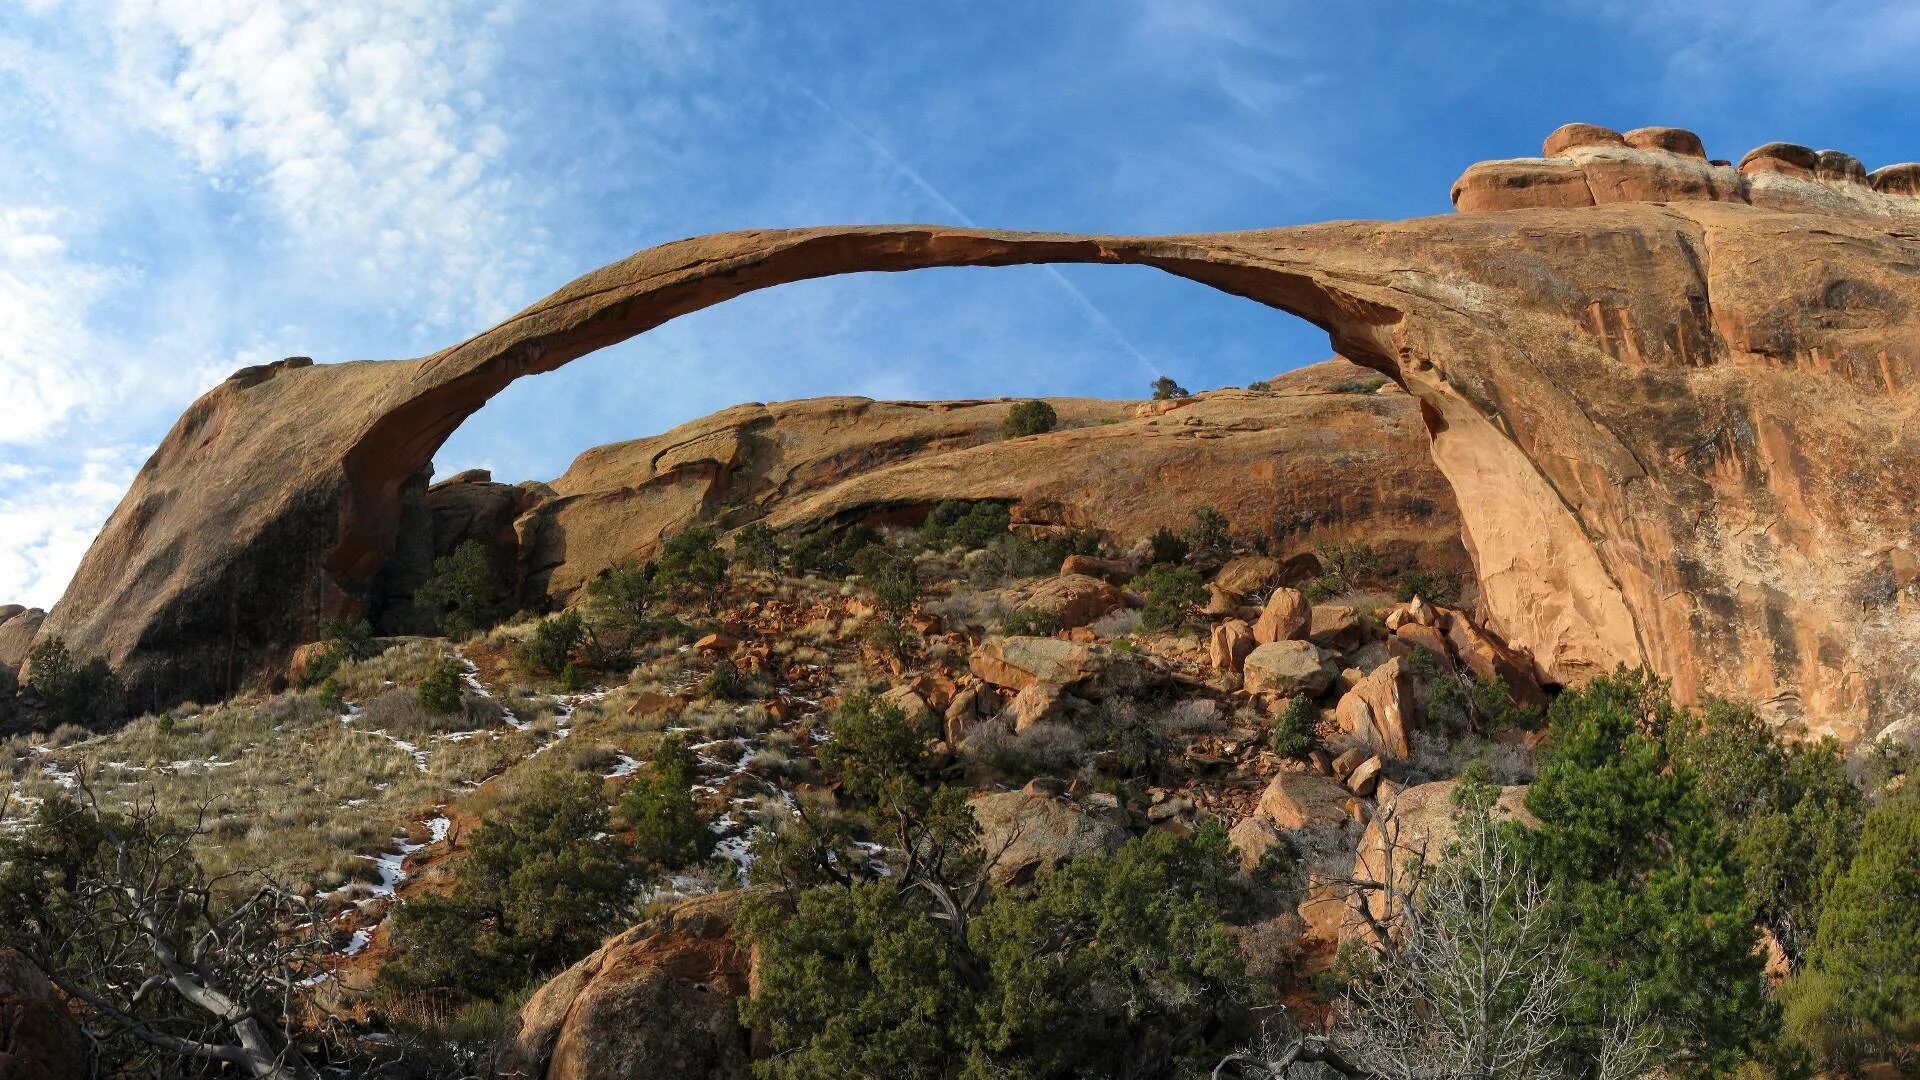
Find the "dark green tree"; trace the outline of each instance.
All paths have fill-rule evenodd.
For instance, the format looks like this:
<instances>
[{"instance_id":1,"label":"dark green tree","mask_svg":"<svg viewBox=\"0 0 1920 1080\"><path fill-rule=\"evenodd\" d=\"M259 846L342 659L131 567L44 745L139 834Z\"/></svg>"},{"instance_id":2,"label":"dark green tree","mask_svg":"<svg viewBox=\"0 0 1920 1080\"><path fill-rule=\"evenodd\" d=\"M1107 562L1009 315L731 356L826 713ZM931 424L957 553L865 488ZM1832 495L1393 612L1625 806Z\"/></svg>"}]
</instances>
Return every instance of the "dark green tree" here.
<instances>
[{"instance_id":1,"label":"dark green tree","mask_svg":"<svg viewBox=\"0 0 1920 1080\"><path fill-rule=\"evenodd\" d=\"M835 712L830 726L831 738L821 746L817 759L828 775L840 781L847 793L861 799L877 800L893 777L907 777L919 783L933 779L925 754L928 742L937 735L936 724L931 712L910 717L902 707L867 693L850 694Z\"/></svg>"},{"instance_id":2,"label":"dark green tree","mask_svg":"<svg viewBox=\"0 0 1920 1080\"><path fill-rule=\"evenodd\" d=\"M1529 834L1529 853L1537 870L1572 904L1577 1004L1569 1050L1589 1060L1609 1019L1636 1005L1647 1013L1671 1065L1684 1071L1731 1068L1757 1051L1778 1021L1760 976L1755 907L1745 894L1737 864L1690 767L1665 753L1666 737L1683 718L1660 681L1647 673L1622 670L1558 697L1550 710L1551 756L1528 791L1526 805L1539 823Z\"/></svg>"},{"instance_id":3,"label":"dark green tree","mask_svg":"<svg viewBox=\"0 0 1920 1080\"><path fill-rule=\"evenodd\" d=\"M432 714L445 715L460 711L464 707L461 689L464 669L458 660L448 657L439 661L428 675L422 680L417 689L417 697L422 709Z\"/></svg>"},{"instance_id":4,"label":"dark green tree","mask_svg":"<svg viewBox=\"0 0 1920 1080\"><path fill-rule=\"evenodd\" d=\"M764 521L754 521L741 528L734 536L733 557L735 562L750 569L764 571L777 571L783 562L783 554L777 535Z\"/></svg>"},{"instance_id":5,"label":"dark green tree","mask_svg":"<svg viewBox=\"0 0 1920 1080\"><path fill-rule=\"evenodd\" d=\"M451 637L465 637L491 627L506 614L506 600L501 575L486 547L474 540L465 540L448 555L435 560L432 574L414 593L414 603L432 615L441 631Z\"/></svg>"},{"instance_id":6,"label":"dark green tree","mask_svg":"<svg viewBox=\"0 0 1920 1080\"><path fill-rule=\"evenodd\" d=\"M1145 594L1145 603L1141 612L1141 625L1150 630L1181 626L1186 620L1191 606L1205 599L1206 592L1198 572L1194 568L1166 563L1156 563L1132 580L1131 586Z\"/></svg>"},{"instance_id":7,"label":"dark green tree","mask_svg":"<svg viewBox=\"0 0 1920 1080\"><path fill-rule=\"evenodd\" d=\"M1795 968L1799 966L1812 939L1827 892L1851 861L1865 812L1864 798L1848 777L1841 747L1831 740L1785 743L1748 707L1712 699L1699 717L1677 725L1670 738L1675 758L1692 769L1701 795L1732 842L1748 896Z\"/></svg>"},{"instance_id":8,"label":"dark green tree","mask_svg":"<svg viewBox=\"0 0 1920 1080\"><path fill-rule=\"evenodd\" d=\"M930 550L941 551L957 546L972 550L982 548L1008 536L1011 525L1011 513L1008 504L994 501L973 502L950 500L938 504L923 523L920 532L922 546Z\"/></svg>"},{"instance_id":9,"label":"dark green tree","mask_svg":"<svg viewBox=\"0 0 1920 1080\"><path fill-rule=\"evenodd\" d=\"M982 1055L1018 1077L1175 1075L1211 1064L1244 1033L1251 991L1223 920L1241 900L1233 878L1236 864L1224 830L1214 823L1189 839L1158 831L1130 842L1111 857L1084 856L1038 876L1030 894L1000 892L970 924L969 943L991 974L983 1008Z\"/></svg>"},{"instance_id":10,"label":"dark green tree","mask_svg":"<svg viewBox=\"0 0 1920 1080\"><path fill-rule=\"evenodd\" d=\"M1190 396L1190 392L1169 376L1161 375L1152 382L1152 400L1169 400L1186 398Z\"/></svg>"},{"instance_id":11,"label":"dark green tree","mask_svg":"<svg viewBox=\"0 0 1920 1080\"><path fill-rule=\"evenodd\" d=\"M559 675L569 666L575 652L586 640L587 630L583 616L579 611L568 611L561 614L541 619L535 626L532 637L522 643L516 651L516 658L522 667L530 671Z\"/></svg>"},{"instance_id":12,"label":"dark green tree","mask_svg":"<svg viewBox=\"0 0 1920 1080\"><path fill-rule=\"evenodd\" d=\"M623 925L636 885L624 845L609 835L609 813L598 777L555 773L482 825L469 842L469 853L450 896L410 898L396 908L392 933L394 956L380 976L385 984L403 990L429 989L472 997L495 997L520 987L536 975L571 963L595 948L610 927Z\"/></svg>"},{"instance_id":13,"label":"dark green tree","mask_svg":"<svg viewBox=\"0 0 1920 1080\"><path fill-rule=\"evenodd\" d=\"M1849 1019L1871 1025L1880 1035L1912 1044L1920 1041L1920 794L1907 792L1867 814L1857 850L1845 872L1832 885L1821 915L1811 965L1840 992L1839 1012Z\"/></svg>"},{"instance_id":14,"label":"dark green tree","mask_svg":"<svg viewBox=\"0 0 1920 1080\"><path fill-rule=\"evenodd\" d=\"M619 802L619 816L633 831L632 852L636 863L651 870L676 871L705 860L713 851L715 836L700 817L692 793L696 765L680 734L663 735L652 766L636 776Z\"/></svg>"},{"instance_id":15,"label":"dark green tree","mask_svg":"<svg viewBox=\"0 0 1920 1080\"><path fill-rule=\"evenodd\" d=\"M717 588L725 578L727 563L726 552L718 546L717 532L710 527L700 527L680 533L666 540L655 560L654 584L671 595L694 595Z\"/></svg>"},{"instance_id":16,"label":"dark green tree","mask_svg":"<svg viewBox=\"0 0 1920 1080\"><path fill-rule=\"evenodd\" d=\"M104 661L97 658L82 661L70 651L62 638L51 635L34 644L27 657L25 688L50 711L58 722L88 726L114 719L122 712L122 688L118 679Z\"/></svg>"}]
</instances>

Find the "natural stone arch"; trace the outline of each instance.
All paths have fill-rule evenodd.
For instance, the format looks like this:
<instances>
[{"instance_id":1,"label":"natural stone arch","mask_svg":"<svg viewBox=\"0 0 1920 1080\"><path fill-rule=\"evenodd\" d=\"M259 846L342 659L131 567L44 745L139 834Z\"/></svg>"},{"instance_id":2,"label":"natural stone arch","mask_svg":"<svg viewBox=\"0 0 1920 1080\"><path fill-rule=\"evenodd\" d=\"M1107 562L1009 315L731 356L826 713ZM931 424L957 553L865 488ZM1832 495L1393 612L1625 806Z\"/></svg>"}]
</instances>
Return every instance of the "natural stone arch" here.
<instances>
[{"instance_id":1,"label":"natural stone arch","mask_svg":"<svg viewBox=\"0 0 1920 1080\"><path fill-rule=\"evenodd\" d=\"M507 384L743 292L796 280L858 271L1065 262L1147 265L1296 314L1325 329L1337 350L1396 379L1421 402L1439 467L1455 488L1493 626L1534 653L1547 678L1573 683L1618 663L1650 662L1685 698L1716 690L1765 703L1774 715L1855 739L1920 701L1909 671L1920 653L1920 629L1908 608L1919 536L1911 515L1887 510L1920 502L1910 398L1920 360L1920 282L1911 272L1917 203L1846 179L1733 174L1673 151L1600 145L1534 164L1471 169L1461 188L1490 210L1510 191L1524 208L1390 223L1350 222L1238 233L1157 237L1079 236L910 225L726 233L663 245L584 276L499 326L425 359L316 366L293 361L238 373L187 410L108 523L45 628L125 669L146 704L213 695L271 670L322 616L355 611L394 542L401 488L461 421ZM1855 618L1864 576L1894 586L1870 591L1880 608ZM1577 190L1587 202L1528 204L1534 192ZM1672 203L1640 203L1623 170Z\"/></svg>"}]
</instances>

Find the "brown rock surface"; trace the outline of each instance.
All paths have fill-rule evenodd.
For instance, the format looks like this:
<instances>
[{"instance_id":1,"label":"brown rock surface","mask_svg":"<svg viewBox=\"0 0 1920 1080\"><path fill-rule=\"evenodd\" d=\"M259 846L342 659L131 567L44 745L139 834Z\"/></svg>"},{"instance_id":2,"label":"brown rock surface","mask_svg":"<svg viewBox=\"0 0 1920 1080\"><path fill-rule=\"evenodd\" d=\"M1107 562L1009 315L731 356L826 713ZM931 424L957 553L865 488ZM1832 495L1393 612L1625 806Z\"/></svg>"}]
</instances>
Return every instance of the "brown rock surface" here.
<instances>
[{"instance_id":1,"label":"brown rock surface","mask_svg":"<svg viewBox=\"0 0 1920 1080\"><path fill-rule=\"evenodd\" d=\"M749 1076L749 1032L739 1023L737 999L749 990L749 953L731 938L731 929L745 891L735 890L687 900L664 914L620 934L540 988L508 1025L499 1047L499 1072L538 1080L611 1080L633 1076L636 1065L644 1062L649 1077L715 1080Z\"/></svg>"},{"instance_id":2,"label":"brown rock surface","mask_svg":"<svg viewBox=\"0 0 1920 1080\"><path fill-rule=\"evenodd\" d=\"M1060 628L1070 628L1084 625L1127 605L1125 596L1118 588L1096 577L1074 574L1065 574L1045 579L1026 591L1017 604L1018 609L1050 612L1058 616Z\"/></svg>"},{"instance_id":3,"label":"brown rock surface","mask_svg":"<svg viewBox=\"0 0 1920 1080\"><path fill-rule=\"evenodd\" d=\"M1384 754L1405 760L1411 753L1410 736L1421 720L1421 692L1401 659L1395 658L1376 668L1340 699L1336 708L1336 718L1340 729L1363 745Z\"/></svg>"},{"instance_id":4,"label":"brown rock surface","mask_svg":"<svg viewBox=\"0 0 1920 1080\"><path fill-rule=\"evenodd\" d=\"M980 826L982 848L992 860L989 872L994 882L1001 885L1028 879L1038 869L1059 864L1084 853L1111 853L1127 840L1128 831L1114 816L1089 810L1071 802L1046 795L1021 791L979 795L968 802Z\"/></svg>"},{"instance_id":5,"label":"brown rock surface","mask_svg":"<svg viewBox=\"0 0 1920 1080\"><path fill-rule=\"evenodd\" d=\"M17 670L22 668L47 612L36 608L24 608L18 605L0 606L0 663Z\"/></svg>"},{"instance_id":6,"label":"brown rock surface","mask_svg":"<svg viewBox=\"0 0 1920 1080\"><path fill-rule=\"evenodd\" d=\"M912 225L745 231L667 243L587 275L491 330L421 360L315 366L298 359L240 371L190 407L139 475L43 628L123 669L138 704L212 696L279 667L321 617L362 613L400 532L404 490L455 426L509 383L746 291L828 274L938 266L1090 261L1151 266L1300 315L1327 329L1340 353L1397 379L1408 395L1286 394L1286 420L1264 429L1277 449L1252 476L1265 490L1223 509L1238 522L1276 493L1394 456L1355 434L1416 403L1458 505L1493 631L1533 656L1544 682L1576 683L1621 663L1649 662L1687 700L1715 691L1759 703L1772 719L1855 742L1920 706L1920 625L1912 566L1920 541L1915 384L1920 371L1920 280L1912 272L1920 204L1896 183L1825 179L1776 169L1735 170L1680 153L1566 137L1557 157L1476 165L1456 184L1457 206L1508 211L1175 237L1075 236ZM1217 474L1257 489L1203 456L1260 426L1273 396L1224 391L1171 411L965 450L985 464L910 462L856 476L810 506L776 508L774 525L961 495L1059 504L1068 525L1080 490L1108 491L1101 515L1163 524L1188 479ZM1392 477L1362 487L1322 484L1288 506L1324 506L1327 521L1429 521L1441 508ZM1198 455L1176 475L1161 468L1163 441L1192 442ZM1059 469L1059 448L1098 446L1094 473ZM977 477L977 489L955 491L954 475ZM686 448L689 470L713 459ZM1753 160L1794 164L1778 150Z\"/></svg>"},{"instance_id":7,"label":"brown rock surface","mask_svg":"<svg viewBox=\"0 0 1920 1080\"><path fill-rule=\"evenodd\" d=\"M79 1080L92 1075L89 1041L45 977L16 952L0 949L0 1080Z\"/></svg>"},{"instance_id":8,"label":"brown rock surface","mask_svg":"<svg viewBox=\"0 0 1920 1080\"><path fill-rule=\"evenodd\" d=\"M1281 772L1274 776L1262 793L1258 806L1259 812L1280 829L1297 830L1315 826L1336 825L1346 820L1345 804L1350 794L1340 783L1313 772Z\"/></svg>"},{"instance_id":9,"label":"brown rock surface","mask_svg":"<svg viewBox=\"0 0 1920 1080\"><path fill-rule=\"evenodd\" d=\"M1411 786L1380 802L1380 810L1366 828L1357 851L1353 876L1357 879L1383 881L1387 873L1396 871L1409 859L1424 859L1429 863L1439 860L1457 837L1453 796L1459 781L1449 780ZM1530 825L1538 823L1524 808L1525 786L1501 787L1494 809L1496 817L1510 817ZM1377 893L1369 898L1375 917L1385 914L1384 900Z\"/></svg>"},{"instance_id":10,"label":"brown rock surface","mask_svg":"<svg viewBox=\"0 0 1920 1080\"><path fill-rule=\"evenodd\" d=\"M1254 628L1255 639L1264 644L1306 637L1311 617L1311 608L1303 594L1296 590L1284 587L1275 589L1263 608Z\"/></svg>"},{"instance_id":11,"label":"brown rock surface","mask_svg":"<svg viewBox=\"0 0 1920 1080\"><path fill-rule=\"evenodd\" d=\"M1312 698L1325 691L1335 678L1335 672L1329 670L1319 649L1309 642L1288 640L1260 645L1247 654L1242 663L1245 690L1254 694L1275 694L1289 697L1302 694Z\"/></svg>"},{"instance_id":12,"label":"brown rock surface","mask_svg":"<svg viewBox=\"0 0 1920 1080\"><path fill-rule=\"evenodd\" d=\"M1218 672L1238 674L1242 669L1244 661L1257 645L1250 626L1244 620L1228 619L1216 625L1211 632L1209 646L1209 659Z\"/></svg>"}]
</instances>

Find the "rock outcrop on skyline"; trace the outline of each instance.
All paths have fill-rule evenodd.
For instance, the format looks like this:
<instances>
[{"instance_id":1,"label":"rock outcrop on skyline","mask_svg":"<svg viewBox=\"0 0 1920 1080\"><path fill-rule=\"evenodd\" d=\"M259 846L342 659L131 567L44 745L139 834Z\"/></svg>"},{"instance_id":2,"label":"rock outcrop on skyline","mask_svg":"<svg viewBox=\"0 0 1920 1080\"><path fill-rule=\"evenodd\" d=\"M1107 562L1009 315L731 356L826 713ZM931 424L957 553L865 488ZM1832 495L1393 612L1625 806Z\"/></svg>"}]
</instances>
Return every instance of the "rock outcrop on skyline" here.
<instances>
[{"instance_id":1,"label":"rock outcrop on skyline","mask_svg":"<svg viewBox=\"0 0 1920 1080\"><path fill-rule=\"evenodd\" d=\"M1543 158L1475 165L1454 189L1459 214L1400 222L1341 222L1237 233L1154 237L1082 236L909 225L748 231L699 237L653 248L589 274L474 339L418 360L316 365L301 358L241 371L191 406L141 472L42 629L121 668L141 705L217 695L270 669L323 618L368 611L403 535L411 490L453 428L507 384L747 291L828 274L941 266L1071 262L1149 265L1298 315L1325 329L1339 353L1396 380L1419 405L1437 466L1453 489L1491 628L1533 657L1543 682L1575 683L1618 664L1650 663L1686 700L1717 692L1753 701L1774 721L1855 741L1919 706L1920 619L1916 619L1920 434L1912 418L1920 338L1920 165L1866 171L1844 154L1770 143L1733 166L1711 164L1686 132L1649 128L1623 136L1576 124L1549 138ZM850 494L850 504L928 497L906 472ZM1169 500L1182 493L1141 477L1143 491Z\"/></svg>"}]
</instances>

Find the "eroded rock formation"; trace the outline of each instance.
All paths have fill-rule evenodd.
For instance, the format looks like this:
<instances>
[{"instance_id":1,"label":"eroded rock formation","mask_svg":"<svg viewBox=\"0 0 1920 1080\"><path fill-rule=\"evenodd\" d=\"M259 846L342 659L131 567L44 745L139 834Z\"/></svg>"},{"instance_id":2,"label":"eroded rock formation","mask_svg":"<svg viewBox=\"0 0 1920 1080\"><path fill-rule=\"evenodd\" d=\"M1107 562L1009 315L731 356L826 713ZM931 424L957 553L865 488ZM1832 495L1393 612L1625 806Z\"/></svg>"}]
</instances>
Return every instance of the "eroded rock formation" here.
<instances>
[{"instance_id":1,"label":"eroded rock formation","mask_svg":"<svg viewBox=\"0 0 1920 1080\"><path fill-rule=\"evenodd\" d=\"M1717 691L1756 701L1775 719L1857 740L1920 703L1916 573L1914 388L1920 329L1920 165L1865 173L1840 155L1772 145L1732 167L1710 164L1682 132L1611 133L1581 125L1556 132L1543 158L1475 166L1455 190L1462 214L1401 222L1344 222L1238 233L1158 237L1080 236L921 226L849 227L726 233L662 245L587 275L491 330L421 360L319 365L297 359L240 372L190 407L139 476L44 627L121 667L145 702L218 694L282 655L322 616L363 609L400 533L405 488L458 423L508 383L746 291L827 274L940 266L1091 261L1152 266L1301 316L1326 329L1338 352L1398 380L1421 405L1437 464L1455 490L1493 629L1535 657L1544 680L1578 681L1618 663L1650 662L1686 698Z\"/></svg>"},{"instance_id":2,"label":"eroded rock formation","mask_svg":"<svg viewBox=\"0 0 1920 1080\"><path fill-rule=\"evenodd\" d=\"M795 531L863 519L913 522L943 500L1009 500L1016 523L1032 529L1099 528L1123 547L1164 526L1184 527L1192 510L1206 505L1225 512L1238 535L1265 537L1285 556L1328 541L1362 539L1402 551L1423 564L1467 568L1451 493L1430 460L1418 408L1405 393L1348 393L1365 370L1337 359L1276 379L1265 393L1227 389L1169 403L1052 398L1061 428L1041 435L1005 441L1000 428L1012 401L883 402L860 398L828 398L732 408L656 436L583 452L520 523L524 601L566 597L605 566L651 553L659 538L706 520L732 526L761 517L776 528Z\"/></svg>"}]
</instances>

